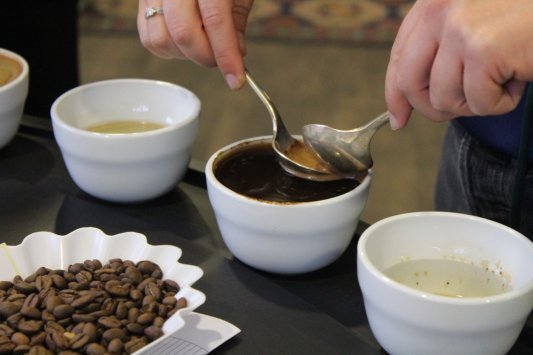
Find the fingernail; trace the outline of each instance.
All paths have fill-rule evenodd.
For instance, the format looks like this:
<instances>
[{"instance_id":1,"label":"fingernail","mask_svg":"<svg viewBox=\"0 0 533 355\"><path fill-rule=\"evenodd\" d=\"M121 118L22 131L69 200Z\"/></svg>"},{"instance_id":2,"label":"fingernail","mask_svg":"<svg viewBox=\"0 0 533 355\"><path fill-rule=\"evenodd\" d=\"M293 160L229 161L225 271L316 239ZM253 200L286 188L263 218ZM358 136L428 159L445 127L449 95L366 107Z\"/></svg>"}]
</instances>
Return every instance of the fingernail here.
<instances>
[{"instance_id":1,"label":"fingernail","mask_svg":"<svg viewBox=\"0 0 533 355\"><path fill-rule=\"evenodd\" d=\"M398 121L394 115L390 114L389 113L389 118L390 126L392 130L397 130L401 128L401 127Z\"/></svg>"},{"instance_id":2,"label":"fingernail","mask_svg":"<svg viewBox=\"0 0 533 355\"><path fill-rule=\"evenodd\" d=\"M247 52L246 44L244 34L241 32L237 32L237 35L239 43L239 48L241 52L242 55L245 56Z\"/></svg>"},{"instance_id":3,"label":"fingernail","mask_svg":"<svg viewBox=\"0 0 533 355\"><path fill-rule=\"evenodd\" d=\"M244 78L240 78L233 74L226 74L225 77L225 79L229 87L234 90L238 89L242 86L244 82Z\"/></svg>"}]
</instances>

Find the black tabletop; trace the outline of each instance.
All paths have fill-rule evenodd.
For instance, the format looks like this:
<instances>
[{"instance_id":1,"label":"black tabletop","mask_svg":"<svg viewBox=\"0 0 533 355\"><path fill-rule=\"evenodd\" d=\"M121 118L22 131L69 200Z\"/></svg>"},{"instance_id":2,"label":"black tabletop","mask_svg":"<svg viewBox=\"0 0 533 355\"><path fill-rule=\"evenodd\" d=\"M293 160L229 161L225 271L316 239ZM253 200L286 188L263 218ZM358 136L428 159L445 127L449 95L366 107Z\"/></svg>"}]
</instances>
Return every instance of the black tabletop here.
<instances>
[{"instance_id":1,"label":"black tabletop","mask_svg":"<svg viewBox=\"0 0 533 355\"><path fill-rule=\"evenodd\" d=\"M49 231L59 234L66 234L80 227L97 227L110 234L132 231L143 233L151 244L173 244L184 250L180 262L197 265L203 269L205 275L193 286L206 294L207 300L197 311L227 320L241 329L241 333L217 349L214 353L247 354L378 354L383 352L373 337L368 325L356 276L356 242L365 225L361 223L348 250L333 264L316 272L295 276L283 276L262 272L247 266L232 257L221 239L205 188L205 177L200 170L190 169L182 182L170 193L146 203L125 205L109 203L92 197L80 190L70 178L52 134L48 120L26 116L15 139L0 151L0 242L17 245L26 235L38 231ZM532 316L511 352L515 354L533 354L533 321Z\"/></svg>"}]
</instances>

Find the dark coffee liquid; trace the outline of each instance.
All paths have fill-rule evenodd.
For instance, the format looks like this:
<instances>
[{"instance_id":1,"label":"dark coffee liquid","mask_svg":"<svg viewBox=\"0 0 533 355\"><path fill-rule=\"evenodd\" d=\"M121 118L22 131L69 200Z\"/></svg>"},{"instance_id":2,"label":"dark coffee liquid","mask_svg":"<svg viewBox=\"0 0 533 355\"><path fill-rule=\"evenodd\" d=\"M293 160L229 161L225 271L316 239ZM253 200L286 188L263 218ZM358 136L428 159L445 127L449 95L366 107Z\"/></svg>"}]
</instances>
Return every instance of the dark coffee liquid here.
<instances>
[{"instance_id":1,"label":"dark coffee liquid","mask_svg":"<svg viewBox=\"0 0 533 355\"><path fill-rule=\"evenodd\" d=\"M240 194L258 199L277 202L308 202L326 199L340 195L354 189L360 183L356 180L346 179L335 181L319 182L298 178L286 172L280 165L270 143L264 142L258 142L244 145L216 162L214 168L214 174L221 183L230 189Z\"/></svg>"}]
</instances>

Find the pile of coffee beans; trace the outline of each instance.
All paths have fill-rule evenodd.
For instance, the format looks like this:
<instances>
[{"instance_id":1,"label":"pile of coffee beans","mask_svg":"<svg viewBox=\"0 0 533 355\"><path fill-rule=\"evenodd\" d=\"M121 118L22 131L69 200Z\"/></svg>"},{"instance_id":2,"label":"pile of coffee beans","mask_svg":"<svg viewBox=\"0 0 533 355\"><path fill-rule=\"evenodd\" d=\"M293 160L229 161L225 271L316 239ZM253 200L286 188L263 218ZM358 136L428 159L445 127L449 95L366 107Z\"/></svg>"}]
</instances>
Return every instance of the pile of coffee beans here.
<instances>
[{"instance_id":1,"label":"pile of coffee beans","mask_svg":"<svg viewBox=\"0 0 533 355\"><path fill-rule=\"evenodd\" d=\"M17 275L12 281L0 281L0 354L105 354L129 354L134 352L163 335L162 327L165 321L178 310L187 306L187 299L175 297L181 287L173 280L163 280L162 271L157 264L146 260L135 263L128 260L112 259L104 264L98 260L88 260L70 265L67 270L53 270L42 267L24 279Z\"/></svg>"}]
</instances>

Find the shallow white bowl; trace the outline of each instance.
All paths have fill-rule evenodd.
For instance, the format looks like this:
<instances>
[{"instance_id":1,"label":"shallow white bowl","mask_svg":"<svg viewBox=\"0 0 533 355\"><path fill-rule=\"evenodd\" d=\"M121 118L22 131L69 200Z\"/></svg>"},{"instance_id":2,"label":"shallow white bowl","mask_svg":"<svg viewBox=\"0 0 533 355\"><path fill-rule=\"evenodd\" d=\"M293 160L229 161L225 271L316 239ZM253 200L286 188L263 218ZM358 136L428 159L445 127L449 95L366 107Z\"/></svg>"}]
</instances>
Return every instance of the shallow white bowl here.
<instances>
[{"instance_id":1,"label":"shallow white bowl","mask_svg":"<svg viewBox=\"0 0 533 355\"><path fill-rule=\"evenodd\" d=\"M203 275L203 271L197 266L183 264L178 261L182 253L180 248L169 245L149 245L144 235L133 232L127 232L115 235L107 235L99 229L88 227L76 230L67 235L59 235L49 232L36 232L25 237L21 244L13 246L0 244L0 280L11 280L18 274L24 278L42 266L53 269L67 269L69 265L89 259L98 259L104 263L113 258L120 258L133 261L149 260L158 264L163 272L163 278L176 281L181 288L175 298L186 297L189 306L178 311L167 320L163 326L164 336L142 348L139 352L142 352L162 341L171 334L183 327L185 323L183 316L191 312L206 301L205 294L191 287Z\"/></svg>"},{"instance_id":2,"label":"shallow white bowl","mask_svg":"<svg viewBox=\"0 0 533 355\"><path fill-rule=\"evenodd\" d=\"M210 202L214 210L218 226L225 243L234 256L243 262L258 269L281 274L295 274L313 271L332 263L345 251L353 237L362 211L366 203L370 187L371 173L354 189L336 197L313 202L279 203L255 199L236 193L217 180L213 171L216 161L234 148L254 142L271 142L272 138L268 136L247 139L233 143L214 153L207 162L206 169L207 188Z\"/></svg>"},{"instance_id":3,"label":"shallow white bowl","mask_svg":"<svg viewBox=\"0 0 533 355\"><path fill-rule=\"evenodd\" d=\"M481 218L462 214L439 212L421 212L394 216L377 222L364 231L358 243L357 273L364 300L365 308L372 331L383 348L392 354L503 354L512 347L523 327L533 307L533 243L519 233L503 225ZM453 260L480 266L505 275L510 282L510 290L501 294L483 297L457 298L436 295L406 286L389 278L383 271L401 262L421 259Z\"/></svg>"},{"instance_id":4,"label":"shallow white bowl","mask_svg":"<svg viewBox=\"0 0 533 355\"><path fill-rule=\"evenodd\" d=\"M82 85L63 94L52 105L51 112L53 131L71 177L82 190L96 197L114 202L139 202L159 196L173 189L185 174L191 155L191 150L197 134L199 121L200 101L191 91L177 85L154 80L134 79L117 79L103 81ZM85 129L90 126L116 120L145 120L162 124L167 127L147 132L118 134L107 134L92 132Z\"/></svg>"},{"instance_id":5,"label":"shallow white bowl","mask_svg":"<svg viewBox=\"0 0 533 355\"><path fill-rule=\"evenodd\" d=\"M20 75L12 81L4 85L0 86L0 149L8 144L14 137L19 127L28 91L29 83L29 68L28 64L24 58L16 53L5 49L0 48L0 54L4 56L9 57L19 62L22 67L22 71Z\"/></svg>"}]
</instances>

